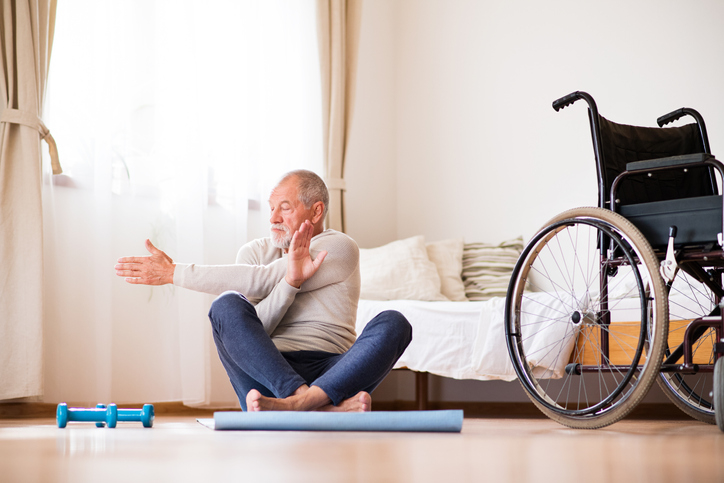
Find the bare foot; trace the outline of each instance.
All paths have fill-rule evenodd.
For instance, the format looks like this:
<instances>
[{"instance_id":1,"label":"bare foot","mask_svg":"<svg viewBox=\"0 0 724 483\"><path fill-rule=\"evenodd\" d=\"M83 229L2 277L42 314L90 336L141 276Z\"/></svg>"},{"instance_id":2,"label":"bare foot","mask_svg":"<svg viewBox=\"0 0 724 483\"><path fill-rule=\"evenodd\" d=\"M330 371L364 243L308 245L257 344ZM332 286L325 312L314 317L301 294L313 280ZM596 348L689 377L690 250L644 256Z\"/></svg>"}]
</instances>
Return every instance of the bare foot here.
<instances>
[{"instance_id":1,"label":"bare foot","mask_svg":"<svg viewBox=\"0 0 724 483\"><path fill-rule=\"evenodd\" d=\"M247 394L246 400L248 412L256 412L264 410L274 410L269 407L276 399L266 397L261 395L259 391L255 389L251 389Z\"/></svg>"},{"instance_id":2,"label":"bare foot","mask_svg":"<svg viewBox=\"0 0 724 483\"><path fill-rule=\"evenodd\" d=\"M337 407L330 404L319 409L321 411L348 412L367 412L371 411L371 403L372 405L371 397L367 392L361 391L356 395L341 402Z\"/></svg>"},{"instance_id":3,"label":"bare foot","mask_svg":"<svg viewBox=\"0 0 724 483\"><path fill-rule=\"evenodd\" d=\"M330 404L331 401L323 390L316 386L309 387L305 385L297 389L291 396L281 399L263 396L258 390L252 389L246 396L247 410L251 412L262 411L313 411Z\"/></svg>"}]
</instances>

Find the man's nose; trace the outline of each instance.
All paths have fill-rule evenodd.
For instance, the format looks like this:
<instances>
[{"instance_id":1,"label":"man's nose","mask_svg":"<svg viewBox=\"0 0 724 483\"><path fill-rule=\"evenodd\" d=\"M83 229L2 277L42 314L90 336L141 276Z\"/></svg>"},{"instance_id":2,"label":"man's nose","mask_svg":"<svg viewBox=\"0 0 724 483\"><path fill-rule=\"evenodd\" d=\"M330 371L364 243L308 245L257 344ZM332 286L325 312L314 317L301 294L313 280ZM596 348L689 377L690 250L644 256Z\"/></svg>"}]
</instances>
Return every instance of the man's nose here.
<instances>
[{"instance_id":1,"label":"man's nose","mask_svg":"<svg viewBox=\"0 0 724 483\"><path fill-rule=\"evenodd\" d=\"M270 223L273 224L281 223L283 221L281 216L278 212L278 211L275 210L271 212L270 217Z\"/></svg>"}]
</instances>

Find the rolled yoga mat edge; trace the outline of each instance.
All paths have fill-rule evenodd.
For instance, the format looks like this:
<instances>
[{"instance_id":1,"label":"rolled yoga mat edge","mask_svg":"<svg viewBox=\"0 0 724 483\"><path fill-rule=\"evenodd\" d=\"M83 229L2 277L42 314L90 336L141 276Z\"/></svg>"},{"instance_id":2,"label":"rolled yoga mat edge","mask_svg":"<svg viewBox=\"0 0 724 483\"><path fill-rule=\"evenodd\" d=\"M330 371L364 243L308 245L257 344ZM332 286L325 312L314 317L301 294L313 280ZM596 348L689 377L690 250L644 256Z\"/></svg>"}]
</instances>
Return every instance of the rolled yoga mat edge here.
<instances>
[{"instance_id":1,"label":"rolled yoga mat edge","mask_svg":"<svg viewBox=\"0 0 724 483\"><path fill-rule=\"evenodd\" d=\"M431 411L385 411L358 413L316 412L283 412L279 411L259 412L223 411L214 413L214 430L265 430L288 431L364 431L387 432L461 432L463 420L463 410L433 410Z\"/></svg>"}]
</instances>

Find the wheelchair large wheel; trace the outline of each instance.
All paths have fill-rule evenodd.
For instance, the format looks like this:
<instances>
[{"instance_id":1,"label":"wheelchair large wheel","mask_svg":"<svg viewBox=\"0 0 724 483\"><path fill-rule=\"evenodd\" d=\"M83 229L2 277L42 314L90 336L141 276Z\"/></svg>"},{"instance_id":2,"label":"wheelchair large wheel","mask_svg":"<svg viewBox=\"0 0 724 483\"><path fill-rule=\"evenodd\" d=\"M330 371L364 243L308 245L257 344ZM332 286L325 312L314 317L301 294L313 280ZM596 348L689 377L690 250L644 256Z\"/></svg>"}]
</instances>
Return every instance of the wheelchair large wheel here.
<instances>
[{"instance_id":1,"label":"wheelchair large wheel","mask_svg":"<svg viewBox=\"0 0 724 483\"><path fill-rule=\"evenodd\" d=\"M682 265L669 291L669 332L665 357L669 356L682 342L689 322L694 319L712 314L719 310L717 298L707 286L691 274L686 273L687 265ZM658 381L664 392L671 401L684 412L695 419L711 424L716 424L713 398L714 382L714 373L701 371L693 374L662 372ZM714 328L706 328L692 346L692 360L693 364L713 366L715 362L714 345L716 341L716 334ZM683 356L674 362L683 364Z\"/></svg>"},{"instance_id":2,"label":"wheelchair large wheel","mask_svg":"<svg viewBox=\"0 0 724 483\"><path fill-rule=\"evenodd\" d=\"M640 402L658 376L664 352L668 321L666 289L658 271L659 263L651 247L643 236L628 220L608 210L597 208L577 208L558 215L533 237L522 253L514 270L507 294L505 322L507 345L516 374L532 402L547 416L564 425L575 428L594 429L614 423L624 417Z\"/></svg>"}]
</instances>

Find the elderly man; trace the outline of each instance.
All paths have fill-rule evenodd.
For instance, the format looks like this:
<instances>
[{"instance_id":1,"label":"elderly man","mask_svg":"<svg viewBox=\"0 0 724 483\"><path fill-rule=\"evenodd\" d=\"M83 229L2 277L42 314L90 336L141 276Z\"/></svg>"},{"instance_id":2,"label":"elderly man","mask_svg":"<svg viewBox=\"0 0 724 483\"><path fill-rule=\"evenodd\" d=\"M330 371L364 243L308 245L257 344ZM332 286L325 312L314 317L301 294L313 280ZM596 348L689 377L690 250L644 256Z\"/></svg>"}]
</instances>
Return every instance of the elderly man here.
<instances>
[{"instance_id":1,"label":"elderly man","mask_svg":"<svg viewBox=\"0 0 724 483\"><path fill-rule=\"evenodd\" d=\"M370 321L358 338L355 333L356 311L360 293L359 248L348 235L323 227L329 196L324 182L314 172L299 170L286 174L272 191L269 201L271 212L271 237L252 241L240 248L235 265L215 266L177 264L146 240L149 257L127 257L117 260L116 273L130 283L156 285L171 283L188 289L220 295L212 304L209 316L218 353L244 410L294 410L369 411L371 407L371 392L387 375L410 342L412 336L410 324L399 312L385 311Z\"/></svg>"}]
</instances>

